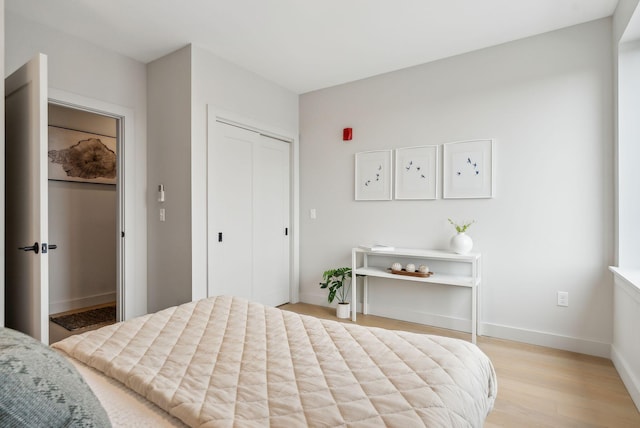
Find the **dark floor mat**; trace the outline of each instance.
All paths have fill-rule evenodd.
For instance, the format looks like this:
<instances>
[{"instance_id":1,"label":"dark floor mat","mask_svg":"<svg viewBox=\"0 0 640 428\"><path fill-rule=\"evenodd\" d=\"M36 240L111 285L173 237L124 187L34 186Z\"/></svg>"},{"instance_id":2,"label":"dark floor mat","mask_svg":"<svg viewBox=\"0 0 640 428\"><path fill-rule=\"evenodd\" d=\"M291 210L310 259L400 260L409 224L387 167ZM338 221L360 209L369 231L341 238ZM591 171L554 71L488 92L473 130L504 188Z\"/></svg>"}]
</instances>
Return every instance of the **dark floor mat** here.
<instances>
[{"instance_id":1,"label":"dark floor mat","mask_svg":"<svg viewBox=\"0 0 640 428\"><path fill-rule=\"evenodd\" d=\"M73 331L97 325L105 325L115 323L116 319L116 307L113 305L89 310L72 314L66 315L50 316L51 321L63 327L69 331Z\"/></svg>"}]
</instances>

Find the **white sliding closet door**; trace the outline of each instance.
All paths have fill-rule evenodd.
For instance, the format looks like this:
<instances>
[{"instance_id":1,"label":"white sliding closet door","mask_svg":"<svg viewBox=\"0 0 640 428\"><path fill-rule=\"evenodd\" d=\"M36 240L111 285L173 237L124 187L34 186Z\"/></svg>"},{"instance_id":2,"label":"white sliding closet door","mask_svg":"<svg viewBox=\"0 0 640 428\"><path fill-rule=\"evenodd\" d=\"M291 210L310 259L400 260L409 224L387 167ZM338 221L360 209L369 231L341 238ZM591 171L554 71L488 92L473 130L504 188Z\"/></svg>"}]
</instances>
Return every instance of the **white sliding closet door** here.
<instances>
[{"instance_id":1,"label":"white sliding closet door","mask_svg":"<svg viewBox=\"0 0 640 428\"><path fill-rule=\"evenodd\" d=\"M209 253L208 266L208 295L235 295L272 306L289 302L289 143L264 136L260 133L211 120L208 169L209 173L208 200L209 207L208 228Z\"/></svg>"},{"instance_id":2,"label":"white sliding closet door","mask_svg":"<svg viewBox=\"0 0 640 428\"><path fill-rule=\"evenodd\" d=\"M253 202L254 258L253 262L254 270L254 285L253 296L254 300L269 305L274 306L289 302L289 143L263 136L260 136L260 142L254 145L254 183Z\"/></svg>"},{"instance_id":3,"label":"white sliding closet door","mask_svg":"<svg viewBox=\"0 0 640 428\"><path fill-rule=\"evenodd\" d=\"M209 295L232 295L250 299L252 295L253 270L251 265L253 256L253 243L252 228L253 146L259 139L259 134L235 127L216 122L216 131L209 148L211 161L208 167L210 184L208 197L209 203Z\"/></svg>"}]
</instances>

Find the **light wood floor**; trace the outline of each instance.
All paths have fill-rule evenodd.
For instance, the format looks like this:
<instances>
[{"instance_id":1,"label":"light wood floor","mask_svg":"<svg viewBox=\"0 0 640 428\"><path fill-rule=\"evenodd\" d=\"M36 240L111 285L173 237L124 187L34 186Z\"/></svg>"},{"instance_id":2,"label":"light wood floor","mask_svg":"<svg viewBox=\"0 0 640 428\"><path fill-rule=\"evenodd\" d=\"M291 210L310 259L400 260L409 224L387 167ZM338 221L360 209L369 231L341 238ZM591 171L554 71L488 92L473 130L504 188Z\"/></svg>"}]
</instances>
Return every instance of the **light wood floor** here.
<instances>
[{"instance_id":1,"label":"light wood floor","mask_svg":"<svg viewBox=\"0 0 640 428\"><path fill-rule=\"evenodd\" d=\"M617 428L628 427L640 428L640 415L611 361L607 359L488 337L478 337L478 346L492 359L498 378L498 396L493 410L488 416L485 427L613 427ZM469 340L471 335L463 333L369 315L359 314L357 324L422 333L435 334ZM281 309L328 319L335 319L335 309L299 303L283 305Z\"/></svg>"}]
</instances>

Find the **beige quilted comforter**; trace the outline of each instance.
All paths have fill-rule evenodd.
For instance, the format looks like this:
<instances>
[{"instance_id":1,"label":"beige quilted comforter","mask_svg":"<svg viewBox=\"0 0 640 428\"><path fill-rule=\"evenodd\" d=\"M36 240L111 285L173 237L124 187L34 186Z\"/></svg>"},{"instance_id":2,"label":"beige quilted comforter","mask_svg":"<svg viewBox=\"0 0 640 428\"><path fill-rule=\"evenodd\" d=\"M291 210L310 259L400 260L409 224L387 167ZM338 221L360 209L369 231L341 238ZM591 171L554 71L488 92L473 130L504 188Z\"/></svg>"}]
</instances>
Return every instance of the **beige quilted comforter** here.
<instances>
[{"instance_id":1,"label":"beige quilted comforter","mask_svg":"<svg viewBox=\"0 0 640 428\"><path fill-rule=\"evenodd\" d=\"M318 319L272 308L238 298L224 296L192 302L63 340L51 346L118 380L192 427L270 426L277 427L321 426L462 427L481 427L493 405L496 395L496 377L490 361L476 346L461 340L373 328Z\"/></svg>"}]
</instances>

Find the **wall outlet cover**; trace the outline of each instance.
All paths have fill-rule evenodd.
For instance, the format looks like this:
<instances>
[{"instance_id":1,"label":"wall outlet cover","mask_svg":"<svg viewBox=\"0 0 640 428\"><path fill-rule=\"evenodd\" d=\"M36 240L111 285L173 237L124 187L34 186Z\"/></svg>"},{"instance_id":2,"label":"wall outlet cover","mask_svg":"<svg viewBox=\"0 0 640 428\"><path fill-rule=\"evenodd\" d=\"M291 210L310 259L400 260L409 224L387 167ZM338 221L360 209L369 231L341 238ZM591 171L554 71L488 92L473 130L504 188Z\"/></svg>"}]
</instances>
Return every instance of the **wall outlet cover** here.
<instances>
[{"instance_id":1,"label":"wall outlet cover","mask_svg":"<svg viewBox=\"0 0 640 428\"><path fill-rule=\"evenodd\" d=\"M569 299L568 292L560 291L558 291L557 296L557 304L558 306L567 307L569 306Z\"/></svg>"}]
</instances>

